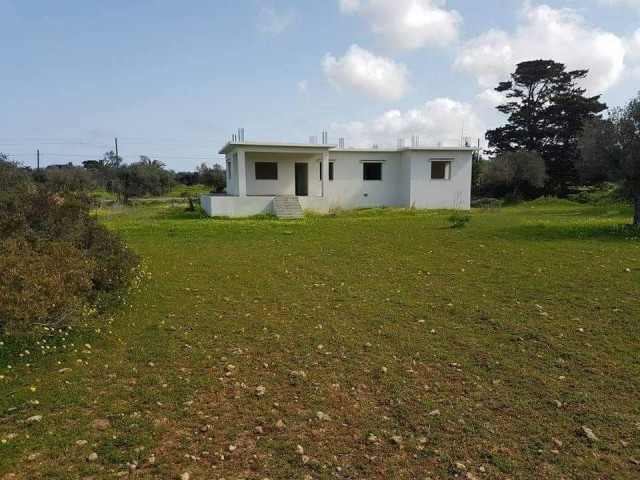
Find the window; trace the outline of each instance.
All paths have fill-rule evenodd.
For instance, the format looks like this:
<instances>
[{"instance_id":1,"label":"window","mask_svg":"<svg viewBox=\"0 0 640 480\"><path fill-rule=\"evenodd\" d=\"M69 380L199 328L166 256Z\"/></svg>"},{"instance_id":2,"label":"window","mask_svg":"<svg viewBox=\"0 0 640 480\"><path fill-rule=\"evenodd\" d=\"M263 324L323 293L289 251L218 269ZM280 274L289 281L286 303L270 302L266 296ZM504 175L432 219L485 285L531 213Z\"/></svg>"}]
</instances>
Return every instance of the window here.
<instances>
[{"instance_id":1,"label":"window","mask_svg":"<svg viewBox=\"0 0 640 480\"><path fill-rule=\"evenodd\" d=\"M333 182L334 178L334 161L330 161L329 164L329 176L328 180ZM320 178L319 176L320 181L322 181L323 167L322 163L320 163L320 168L319 173L320 171Z\"/></svg>"},{"instance_id":2,"label":"window","mask_svg":"<svg viewBox=\"0 0 640 480\"><path fill-rule=\"evenodd\" d=\"M231 169L232 164L231 161L227 161L227 175L228 179L231 179L232 177L232 167Z\"/></svg>"},{"instance_id":3,"label":"window","mask_svg":"<svg viewBox=\"0 0 640 480\"><path fill-rule=\"evenodd\" d=\"M256 180L278 180L278 166L277 162L255 162L255 176Z\"/></svg>"},{"instance_id":4,"label":"window","mask_svg":"<svg viewBox=\"0 0 640 480\"><path fill-rule=\"evenodd\" d=\"M363 180L367 181L368 180L382 180L382 163L374 162L364 162L363 165Z\"/></svg>"},{"instance_id":5,"label":"window","mask_svg":"<svg viewBox=\"0 0 640 480\"><path fill-rule=\"evenodd\" d=\"M451 171L451 161L431 161L431 179L435 179L448 180L450 179Z\"/></svg>"}]
</instances>

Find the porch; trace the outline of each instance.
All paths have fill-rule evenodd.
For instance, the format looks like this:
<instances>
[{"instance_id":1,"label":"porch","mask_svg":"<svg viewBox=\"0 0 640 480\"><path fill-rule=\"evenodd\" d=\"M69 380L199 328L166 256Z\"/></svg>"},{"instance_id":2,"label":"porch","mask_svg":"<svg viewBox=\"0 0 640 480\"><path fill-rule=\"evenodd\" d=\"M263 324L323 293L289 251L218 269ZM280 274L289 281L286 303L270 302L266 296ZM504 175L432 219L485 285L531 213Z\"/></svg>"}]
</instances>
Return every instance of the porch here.
<instances>
[{"instance_id":1,"label":"porch","mask_svg":"<svg viewBox=\"0 0 640 480\"><path fill-rule=\"evenodd\" d=\"M328 211L327 189L329 170L329 152L333 145L303 144L282 144L239 142L230 142L219 152L226 157L227 195L204 195L201 199L202 206L209 215L235 217L256 215L266 213L277 213L276 199L280 197L295 198L302 209L311 209L319 211Z\"/></svg>"}]
</instances>

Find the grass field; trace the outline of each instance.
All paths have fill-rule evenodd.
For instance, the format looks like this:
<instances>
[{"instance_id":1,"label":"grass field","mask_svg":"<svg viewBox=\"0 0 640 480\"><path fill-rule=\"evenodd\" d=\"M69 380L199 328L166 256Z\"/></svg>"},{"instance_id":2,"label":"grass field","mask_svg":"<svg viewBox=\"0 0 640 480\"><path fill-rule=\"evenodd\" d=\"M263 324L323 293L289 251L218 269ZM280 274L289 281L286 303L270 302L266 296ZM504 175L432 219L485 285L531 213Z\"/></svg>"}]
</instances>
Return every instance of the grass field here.
<instances>
[{"instance_id":1,"label":"grass field","mask_svg":"<svg viewBox=\"0 0 640 480\"><path fill-rule=\"evenodd\" d=\"M467 228L447 229L447 213L388 209L355 211L334 217L311 217L300 221L207 219L162 205L126 208L120 213L101 213L105 224L122 234L142 256L148 276L129 298L127 308L96 326L79 326L64 336L52 335L38 345L20 345L7 341L0 348L0 478L27 479L179 478L185 472L193 479L451 479L631 479L640 477L640 234L629 227L630 209L541 201L488 213L474 212ZM589 427L598 440L587 438L581 427Z\"/></svg>"}]
</instances>

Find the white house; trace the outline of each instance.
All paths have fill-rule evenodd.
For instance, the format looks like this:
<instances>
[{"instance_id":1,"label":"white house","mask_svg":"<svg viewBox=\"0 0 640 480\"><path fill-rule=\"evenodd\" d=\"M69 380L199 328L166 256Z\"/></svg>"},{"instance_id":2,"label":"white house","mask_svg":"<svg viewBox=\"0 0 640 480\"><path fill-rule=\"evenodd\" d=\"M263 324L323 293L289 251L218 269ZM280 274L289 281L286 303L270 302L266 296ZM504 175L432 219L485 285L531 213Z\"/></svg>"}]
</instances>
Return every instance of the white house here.
<instances>
[{"instance_id":1,"label":"white house","mask_svg":"<svg viewBox=\"0 0 640 480\"><path fill-rule=\"evenodd\" d=\"M336 208L350 208L389 206L430 209L437 208L470 209L470 200L473 147L400 147L395 150L339 148L335 145L238 141L231 141L218 152L226 157L227 193L223 195L202 195L201 206L211 216L243 217L264 213L272 213L284 217L301 216L303 208L326 214Z\"/></svg>"}]
</instances>

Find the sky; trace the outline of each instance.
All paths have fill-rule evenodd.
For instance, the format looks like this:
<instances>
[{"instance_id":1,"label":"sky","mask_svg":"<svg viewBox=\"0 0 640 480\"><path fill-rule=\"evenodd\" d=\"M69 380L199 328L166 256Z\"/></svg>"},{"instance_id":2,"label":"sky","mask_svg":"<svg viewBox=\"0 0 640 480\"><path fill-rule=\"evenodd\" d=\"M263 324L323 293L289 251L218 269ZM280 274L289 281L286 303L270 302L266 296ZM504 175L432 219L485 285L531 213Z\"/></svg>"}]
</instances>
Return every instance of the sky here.
<instances>
[{"instance_id":1,"label":"sky","mask_svg":"<svg viewBox=\"0 0 640 480\"><path fill-rule=\"evenodd\" d=\"M128 162L136 161L140 154L159 159L175 170L191 170L200 163L221 163L220 149L241 126L247 140L305 142L327 130L331 144L344 137L347 145L394 147L397 139L419 134L422 144L458 142L462 136L475 140L506 120L494 107L502 100L493 88L508 77L519 61L548 58L563 62L571 69L586 68L591 72L583 85L591 95L601 94L608 106L621 106L640 90L640 0L192 0L183 3L172 0L0 0L1 37L0 48L0 150L26 165L34 166L36 149L41 151L41 165L95 160L114 147L114 137L118 137L119 153Z\"/></svg>"}]
</instances>

